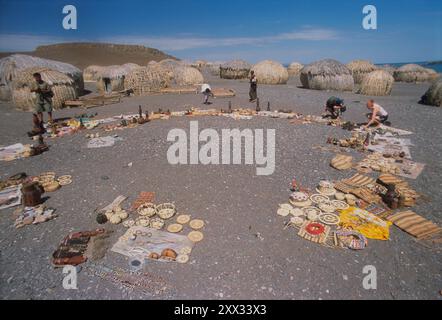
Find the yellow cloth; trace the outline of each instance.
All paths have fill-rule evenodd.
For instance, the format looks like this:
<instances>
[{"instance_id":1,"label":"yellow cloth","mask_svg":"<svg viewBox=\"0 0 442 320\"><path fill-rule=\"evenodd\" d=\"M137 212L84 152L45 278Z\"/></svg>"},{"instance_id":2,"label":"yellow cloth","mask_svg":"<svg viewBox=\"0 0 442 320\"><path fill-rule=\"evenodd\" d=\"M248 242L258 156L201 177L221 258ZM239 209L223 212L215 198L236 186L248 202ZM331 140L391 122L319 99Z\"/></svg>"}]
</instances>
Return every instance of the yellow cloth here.
<instances>
[{"instance_id":1,"label":"yellow cloth","mask_svg":"<svg viewBox=\"0 0 442 320\"><path fill-rule=\"evenodd\" d=\"M345 228L354 230L364 235L366 238L378 240L389 240L389 229L392 223L389 221L385 221L379 218L373 214L365 210L358 208L354 207L350 207L349 209L341 210L340 215L340 225Z\"/></svg>"}]
</instances>

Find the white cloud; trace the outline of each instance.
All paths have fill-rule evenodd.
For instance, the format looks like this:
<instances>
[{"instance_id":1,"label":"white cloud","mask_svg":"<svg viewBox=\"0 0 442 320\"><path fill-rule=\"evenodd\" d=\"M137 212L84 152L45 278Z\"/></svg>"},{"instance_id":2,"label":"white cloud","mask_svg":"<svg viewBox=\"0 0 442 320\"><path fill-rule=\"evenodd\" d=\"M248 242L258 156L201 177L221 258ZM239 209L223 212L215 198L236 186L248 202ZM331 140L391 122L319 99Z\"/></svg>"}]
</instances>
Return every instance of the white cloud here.
<instances>
[{"instance_id":1,"label":"white cloud","mask_svg":"<svg viewBox=\"0 0 442 320\"><path fill-rule=\"evenodd\" d=\"M70 42L71 41L64 38L43 35L43 36L32 35L0 34L0 51L30 51L34 50L37 46L46 45L56 43Z\"/></svg>"},{"instance_id":2,"label":"white cloud","mask_svg":"<svg viewBox=\"0 0 442 320\"><path fill-rule=\"evenodd\" d=\"M309 27L296 31L268 36L256 37L202 37L186 35L170 37L138 36L112 36L99 38L98 41L125 44L132 44L143 45L167 51L179 51L191 49L225 47L249 45L247 46L256 45L257 46L280 42L301 40L306 41L320 41L338 39L338 34L334 30ZM71 42L74 40L60 37L46 36L26 35L0 34L0 51L30 51L41 45L45 45L54 43ZM83 39L75 39L75 41L87 41ZM95 40L86 40L90 42Z\"/></svg>"},{"instance_id":3,"label":"white cloud","mask_svg":"<svg viewBox=\"0 0 442 320\"><path fill-rule=\"evenodd\" d=\"M200 48L209 48L235 46L248 45L263 45L276 42L302 40L307 41L316 41L333 40L338 38L338 34L334 30L307 28L299 31L295 31L287 33L283 33L271 36L253 37L227 37L219 38L215 37L211 38L207 37L127 37L122 36L102 38L103 41L110 42L132 44L142 44L164 50L177 51Z\"/></svg>"}]
</instances>

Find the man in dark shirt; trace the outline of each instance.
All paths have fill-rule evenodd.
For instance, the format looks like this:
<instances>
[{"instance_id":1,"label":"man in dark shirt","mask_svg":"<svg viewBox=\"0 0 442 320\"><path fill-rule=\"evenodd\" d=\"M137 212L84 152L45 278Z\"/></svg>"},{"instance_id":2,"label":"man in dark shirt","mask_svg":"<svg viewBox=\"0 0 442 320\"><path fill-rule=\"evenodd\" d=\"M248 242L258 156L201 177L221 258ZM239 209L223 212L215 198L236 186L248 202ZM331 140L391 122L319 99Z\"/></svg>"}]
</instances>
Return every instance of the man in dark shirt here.
<instances>
[{"instance_id":1,"label":"man in dark shirt","mask_svg":"<svg viewBox=\"0 0 442 320\"><path fill-rule=\"evenodd\" d=\"M340 98L332 96L328 99L326 103L325 110L328 114L325 116L333 119L337 119L346 111L346 107L344 104L344 100Z\"/></svg>"},{"instance_id":2,"label":"man in dark shirt","mask_svg":"<svg viewBox=\"0 0 442 320\"><path fill-rule=\"evenodd\" d=\"M250 102L253 102L257 100L257 79L255 74L253 70L251 71L250 80L250 90L249 92Z\"/></svg>"}]
</instances>

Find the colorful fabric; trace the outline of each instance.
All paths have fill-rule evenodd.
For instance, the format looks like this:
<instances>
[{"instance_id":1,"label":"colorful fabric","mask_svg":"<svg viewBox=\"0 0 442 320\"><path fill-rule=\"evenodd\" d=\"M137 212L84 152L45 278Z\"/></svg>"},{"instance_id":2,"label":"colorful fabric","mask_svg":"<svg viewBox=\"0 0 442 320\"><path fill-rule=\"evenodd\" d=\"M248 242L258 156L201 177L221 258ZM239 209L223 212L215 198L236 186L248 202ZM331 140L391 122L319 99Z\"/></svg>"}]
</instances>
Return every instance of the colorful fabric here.
<instances>
[{"instance_id":1,"label":"colorful fabric","mask_svg":"<svg viewBox=\"0 0 442 320\"><path fill-rule=\"evenodd\" d=\"M360 233L369 239L380 240L384 240L384 241L389 239L389 229L392 223L388 221L383 220L371 213L365 210L355 207L351 207L340 211L340 217L341 221L340 225L344 228L354 230Z\"/></svg>"}]
</instances>

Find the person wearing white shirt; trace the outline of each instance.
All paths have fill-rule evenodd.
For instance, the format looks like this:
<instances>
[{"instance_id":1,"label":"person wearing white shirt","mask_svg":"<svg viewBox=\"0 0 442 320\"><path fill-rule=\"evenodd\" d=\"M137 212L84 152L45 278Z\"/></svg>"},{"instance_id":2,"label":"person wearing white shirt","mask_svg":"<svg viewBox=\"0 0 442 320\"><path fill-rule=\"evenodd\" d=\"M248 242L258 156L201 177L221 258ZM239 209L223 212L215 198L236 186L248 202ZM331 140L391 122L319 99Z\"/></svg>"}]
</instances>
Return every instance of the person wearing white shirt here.
<instances>
[{"instance_id":1,"label":"person wearing white shirt","mask_svg":"<svg viewBox=\"0 0 442 320\"><path fill-rule=\"evenodd\" d=\"M381 106L378 104L372 99L367 102L367 108L371 111L367 116L369 120L369 121L365 126L364 128L367 129L371 126L376 125L374 126L379 126L380 124L384 124L388 119L389 115L387 111Z\"/></svg>"},{"instance_id":2,"label":"person wearing white shirt","mask_svg":"<svg viewBox=\"0 0 442 320\"><path fill-rule=\"evenodd\" d=\"M211 88L209 84L203 84L201 88L201 92L204 96L204 100L203 104L210 104L209 99L210 96L214 96L213 95Z\"/></svg>"}]
</instances>

